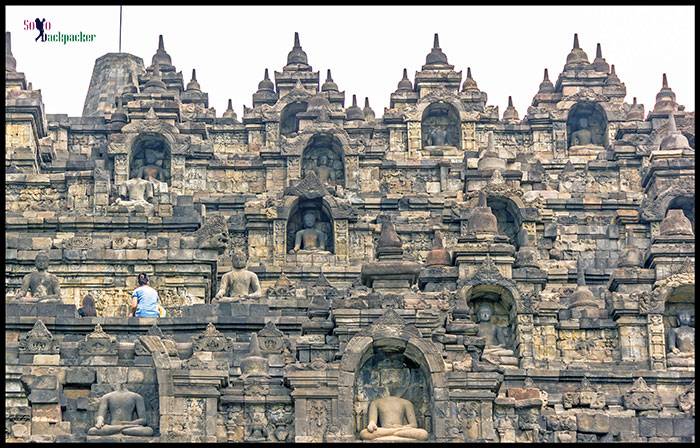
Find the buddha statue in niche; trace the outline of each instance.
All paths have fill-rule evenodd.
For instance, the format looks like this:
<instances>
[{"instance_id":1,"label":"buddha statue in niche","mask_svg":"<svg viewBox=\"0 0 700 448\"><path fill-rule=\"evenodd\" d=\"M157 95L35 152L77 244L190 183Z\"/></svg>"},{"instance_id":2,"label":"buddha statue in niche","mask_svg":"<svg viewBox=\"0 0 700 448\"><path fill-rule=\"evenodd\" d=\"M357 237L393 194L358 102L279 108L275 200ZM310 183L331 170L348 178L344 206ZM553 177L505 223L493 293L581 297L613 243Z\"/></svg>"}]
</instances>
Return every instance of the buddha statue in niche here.
<instances>
[{"instance_id":1,"label":"buddha statue in niche","mask_svg":"<svg viewBox=\"0 0 700 448\"><path fill-rule=\"evenodd\" d=\"M315 228L316 222L316 214L310 210L306 210L302 216L302 220L304 228L296 232L294 245L293 249L289 252L290 254L307 252L328 253L326 249L326 233Z\"/></svg>"},{"instance_id":2,"label":"buddha statue in niche","mask_svg":"<svg viewBox=\"0 0 700 448\"><path fill-rule=\"evenodd\" d=\"M388 384L386 396L372 401L369 406L368 413L368 426L360 432L360 439L365 440L392 441L424 441L428 439L429 435L427 431L418 427L413 402L400 397L403 388L399 383Z\"/></svg>"},{"instance_id":3,"label":"buddha statue in niche","mask_svg":"<svg viewBox=\"0 0 700 448\"><path fill-rule=\"evenodd\" d=\"M30 302L57 302L61 300L60 293L60 282L56 276L48 272L49 260L48 254L44 252L40 252L35 259L35 263L36 271L24 276L21 287L14 299Z\"/></svg>"},{"instance_id":4,"label":"buddha statue in niche","mask_svg":"<svg viewBox=\"0 0 700 448\"><path fill-rule=\"evenodd\" d=\"M447 127L437 126L429 130L428 141L431 146L444 146L446 141L447 135Z\"/></svg>"},{"instance_id":5,"label":"buddha statue in niche","mask_svg":"<svg viewBox=\"0 0 700 448\"><path fill-rule=\"evenodd\" d=\"M337 182L337 178L335 170L331 167L329 161L328 156L324 155L320 155L318 159L318 165L316 168L316 172L318 177L322 184L327 185L334 186Z\"/></svg>"},{"instance_id":6,"label":"buddha statue in niche","mask_svg":"<svg viewBox=\"0 0 700 448\"><path fill-rule=\"evenodd\" d=\"M667 363L669 367L694 367L694 357L695 329L690 325L693 319L689 310L680 310L677 315L679 326L668 330L667 341Z\"/></svg>"},{"instance_id":7,"label":"buddha statue in niche","mask_svg":"<svg viewBox=\"0 0 700 448\"><path fill-rule=\"evenodd\" d=\"M606 122L605 113L598 105L590 103L579 103L572 108L567 123L567 130L569 137L569 147L588 147L593 146L602 147L605 142Z\"/></svg>"},{"instance_id":8,"label":"buddha statue in niche","mask_svg":"<svg viewBox=\"0 0 700 448\"><path fill-rule=\"evenodd\" d=\"M588 119L584 118L580 118L578 121L579 129L571 135L571 146L576 146L591 145L593 140L593 133L589 128L589 124Z\"/></svg>"},{"instance_id":9,"label":"buddha statue in niche","mask_svg":"<svg viewBox=\"0 0 700 448\"><path fill-rule=\"evenodd\" d=\"M492 322L492 317L494 312L492 303L487 302L481 302L477 308L476 316L479 328L477 336L485 338L485 347L482 356L482 358L494 364L503 365L517 365L517 360L513 351L507 347L509 344L507 330L499 326Z\"/></svg>"},{"instance_id":10,"label":"buddha statue in niche","mask_svg":"<svg viewBox=\"0 0 700 448\"><path fill-rule=\"evenodd\" d=\"M120 186L119 192L120 196L114 204L123 205L131 208L135 206L142 206L145 208L153 207L152 201L155 193L154 185L153 183L141 178L132 178Z\"/></svg>"},{"instance_id":11,"label":"buddha statue in niche","mask_svg":"<svg viewBox=\"0 0 700 448\"><path fill-rule=\"evenodd\" d=\"M146 425L146 414L144 398L140 394L127 390L125 383L121 383L117 390L106 394L100 399L97 413L95 426L88 430L88 436L106 436L120 434L131 436L140 436L147 437L153 435L153 429ZM110 423L106 424L107 413L110 413ZM136 413L136 419L134 419L134 413Z\"/></svg>"}]
</instances>

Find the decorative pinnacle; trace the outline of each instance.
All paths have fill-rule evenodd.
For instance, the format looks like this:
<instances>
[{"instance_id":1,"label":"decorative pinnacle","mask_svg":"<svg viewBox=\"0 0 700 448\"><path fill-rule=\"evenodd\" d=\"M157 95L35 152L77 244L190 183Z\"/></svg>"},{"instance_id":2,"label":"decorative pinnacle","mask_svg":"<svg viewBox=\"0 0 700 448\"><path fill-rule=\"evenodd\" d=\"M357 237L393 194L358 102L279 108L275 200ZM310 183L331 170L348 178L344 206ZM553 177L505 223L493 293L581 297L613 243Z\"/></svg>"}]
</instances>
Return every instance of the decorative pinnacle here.
<instances>
[{"instance_id":1,"label":"decorative pinnacle","mask_svg":"<svg viewBox=\"0 0 700 448\"><path fill-rule=\"evenodd\" d=\"M615 66L613 63L611 66L611 70L610 74L613 75L617 74L615 72Z\"/></svg>"},{"instance_id":2,"label":"decorative pinnacle","mask_svg":"<svg viewBox=\"0 0 700 448\"><path fill-rule=\"evenodd\" d=\"M508 99L508 106L509 108L513 108L512 96L509 96Z\"/></svg>"},{"instance_id":3,"label":"decorative pinnacle","mask_svg":"<svg viewBox=\"0 0 700 448\"><path fill-rule=\"evenodd\" d=\"M301 48L299 36L299 33L297 32L295 32L294 37L294 48Z\"/></svg>"},{"instance_id":4,"label":"decorative pinnacle","mask_svg":"<svg viewBox=\"0 0 700 448\"><path fill-rule=\"evenodd\" d=\"M232 111L233 110L232 105L232 99L228 99L228 104L227 109L228 111Z\"/></svg>"},{"instance_id":5,"label":"decorative pinnacle","mask_svg":"<svg viewBox=\"0 0 700 448\"><path fill-rule=\"evenodd\" d=\"M472 68L468 67L467 74L467 79L472 79L471 69Z\"/></svg>"},{"instance_id":6,"label":"decorative pinnacle","mask_svg":"<svg viewBox=\"0 0 700 448\"><path fill-rule=\"evenodd\" d=\"M192 72L192 77L191 81L197 81L196 76L196 71L193 67Z\"/></svg>"},{"instance_id":7,"label":"decorative pinnacle","mask_svg":"<svg viewBox=\"0 0 700 448\"><path fill-rule=\"evenodd\" d=\"M673 114L674 113L669 113L669 132L672 134L677 133L677 128L675 118Z\"/></svg>"},{"instance_id":8,"label":"decorative pinnacle","mask_svg":"<svg viewBox=\"0 0 700 448\"><path fill-rule=\"evenodd\" d=\"M548 70L546 67L544 70L544 77L543 81L549 81Z\"/></svg>"},{"instance_id":9,"label":"decorative pinnacle","mask_svg":"<svg viewBox=\"0 0 700 448\"><path fill-rule=\"evenodd\" d=\"M662 88L668 88L668 84L667 77L666 73L663 73L662 80Z\"/></svg>"},{"instance_id":10,"label":"decorative pinnacle","mask_svg":"<svg viewBox=\"0 0 700 448\"><path fill-rule=\"evenodd\" d=\"M439 38L438 33L435 33L434 36L434 42L433 47L434 49L438 49L440 48L439 43Z\"/></svg>"},{"instance_id":11,"label":"decorative pinnacle","mask_svg":"<svg viewBox=\"0 0 700 448\"><path fill-rule=\"evenodd\" d=\"M482 190L480 191L479 192L478 203L478 207L488 207L486 193Z\"/></svg>"},{"instance_id":12,"label":"decorative pinnacle","mask_svg":"<svg viewBox=\"0 0 700 448\"><path fill-rule=\"evenodd\" d=\"M596 58L602 58L602 53L601 44L599 43L597 43L596 52Z\"/></svg>"},{"instance_id":13,"label":"decorative pinnacle","mask_svg":"<svg viewBox=\"0 0 700 448\"><path fill-rule=\"evenodd\" d=\"M159 51L165 51L164 46L164 44L163 35L159 35L159 39L158 48Z\"/></svg>"},{"instance_id":14,"label":"decorative pinnacle","mask_svg":"<svg viewBox=\"0 0 700 448\"><path fill-rule=\"evenodd\" d=\"M156 78L160 78L160 67L159 63L156 62L154 65L153 72L153 77Z\"/></svg>"},{"instance_id":15,"label":"decorative pinnacle","mask_svg":"<svg viewBox=\"0 0 700 448\"><path fill-rule=\"evenodd\" d=\"M370 108L369 101L368 97L365 97L364 109L365 108Z\"/></svg>"},{"instance_id":16,"label":"decorative pinnacle","mask_svg":"<svg viewBox=\"0 0 700 448\"><path fill-rule=\"evenodd\" d=\"M635 97L633 97L633 106L637 105L637 98Z\"/></svg>"},{"instance_id":17,"label":"decorative pinnacle","mask_svg":"<svg viewBox=\"0 0 700 448\"><path fill-rule=\"evenodd\" d=\"M12 55L11 48L11 32L8 31L4 34L6 34L6 44L5 48L6 50L6 54Z\"/></svg>"},{"instance_id":18,"label":"decorative pinnacle","mask_svg":"<svg viewBox=\"0 0 700 448\"><path fill-rule=\"evenodd\" d=\"M294 88L304 90L304 88L303 84L302 84L300 79L297 79L297 80L296 84Z\"/></svg>"},{"instance_id":19,"label":"decorative pinnacle","mask_svg":"<svg viewBox=\"0 0 700 448\"><path fill-rule=\"evenodd\" d=\"M407 74L407 70L405 67L403 70L403 77L402 79L408 80Z\"/></svg>"},{"instance_id":20,"label":"decorative pinnacle","mask_svg":"<svg viewBox=\"0 0 700 448\"><path fill-rule=\"evenodd\" d=\"M583 261L581 256L579 256L577 260L577 285L580 286L584 286L586 285L585 278L585 274Z\"/></svg>"},{"instance_id":21,"label":"decorative pinnacle","mask_svg":"<svg viewBox=\"0 0 700 448\"><path fill-rule=\"evenodd\" d=\"M487 151L494 151L495 144L493 132L489 132L488 137Z\"/></svg>"},{"instance_id":22,"label":"decorative pinnacle","mask_svg":"<svg viewBox=\"0 0 700 448\"><path fill-rule=\"evenodd\" d=\"M254 333L251 335L248 356L246 357L262 357L262 354L259 345L258 340L257 333Z\"/></svg>"},{"instance_id":23,"label":"decorative pinnacle","mask_svg":"<svg viewBox=\"0 0 700 448\"><path fill-rule=\"evenodd\" d=\"M264 80L269 80L269 75L268 68L266 68L264 74Z\"/></svg>"},{"instance_id":24,"label":"decorative pinnacle","mask_svg":"<svg viewBox=\"0 0 700 448\"><path fill-rule=\"evenodd\" d=\"M576 49L580 49L578 37L578 35L576 32L574 35L574 39L573 48Z\"/></svg>"},{"instance_id":25,"label":"decorative pinnacle","mask_svg":"<svg viewBox=\"0 0 700 448\"><path fill-rule=\"evenodd\" d=\"M357 101L356 96L357 95L353 94L352 101L352 107L357 107Z\"/></svg>"},{"instance_id":26,"label":"decorative pinnacle","mask_svg":"<svg viewBox=\"0 0 700 448\"><path fill-rule=\"evenodd\" d=\"M331 70L329 68L327 71L327 77L326 82L333 82L331 74Z\"/></svg>"}]
</instances>

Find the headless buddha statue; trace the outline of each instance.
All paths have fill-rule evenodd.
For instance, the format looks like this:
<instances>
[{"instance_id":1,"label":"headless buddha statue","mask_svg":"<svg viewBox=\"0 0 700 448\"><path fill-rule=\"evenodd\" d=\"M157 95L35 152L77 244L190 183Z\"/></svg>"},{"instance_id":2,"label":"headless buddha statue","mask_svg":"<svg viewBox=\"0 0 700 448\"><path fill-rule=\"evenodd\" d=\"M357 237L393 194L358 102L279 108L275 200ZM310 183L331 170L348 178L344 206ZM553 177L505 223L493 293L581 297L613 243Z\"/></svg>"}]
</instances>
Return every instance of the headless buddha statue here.
<instances>
[{"instance_id":1,"label":"headless buddha statue","mask_svg":"<svg viewBox=\"0 0 700 448\"><path fill-rule=\"evenodd\" d=\"M308 211L304 213L302 220L303 220L304 229L297 231L295 237L295 243L294 247L290 252L290 254L307 251L312 252L326 252L326 235L325 233L314 228L316 221L316 217L313 211Z\"/></svg>"},{"instance_id":2,"label":"headless buddha statue","mask_svg":"<svg viewBox=\"0 0 700 448\"><path fill-rule=\"evenodd\" d=\"M669 367L694 367L694 345L695 329L690 326L692 318L690 312L684 310L679 312L677 316L679 327L669 329L667 340L667 344L669 351L667 355L667 363Z\"/></svg>"},{"instance_id":3,"label":"headless buddha statue","mask_svg":"<svg viewBox=\"0 0 700 448\"><path fill-rule=\"evenodd\" d=\"M427 431L418 427L413 404L408 400L392 395L397 390L390 390L388 396L374 400L370 404L368 412L368 426L360 432L360 439L365 440L396 441L409 441L413 440L424 441L428 439L429 435Z\"/></svg>"},{"instance_id":4,"label":"headless buddha statue","mask_svg":"<svg viewBox=\"0 0 700 448\"><path fill-rule=\"evenodd\" d=\"M30 302L56 302L61 300L60 293L60 283L57 277L47 271L49 263L49 256L44 252L40 252L35 259L35 264L37 271L24 276L21 289L18 292L15 298L18 300L22 300Z\"/></svg>"},{"instance_id":5,"label":"headless buddha statue","mask_svg":"<svg viewBox=\"0 0 700 448\"><path fill-rule=\"evenodd\" d=\"M220 288L213 300L222 302L233 301L237 301L242 299L257 298L261 297L262 293L258 277L255 273L246 269L246 262L245 258L238 254L233 254L232 259L233 270L223 275Z\"/></svg>"},{"instance_id":6,"label":"headless buddha statue","mask_svg":"<svg viewBox=\"0 0 700 448\"><path fill-rule=\"evenodd\" d=\"M88 436L107 436L117 434L121 434L131 436L142 436L147 437L153 435L153 429L146 425L146 416L144 399L140 394L127 390L125 384L121 383L117 390L106 394L100 399L97 414L95 426L89 429ZM105 423L108 412L110 415L110 424ZM135 412L137 417L133 419Z\"/></svg>"}]
</instances>

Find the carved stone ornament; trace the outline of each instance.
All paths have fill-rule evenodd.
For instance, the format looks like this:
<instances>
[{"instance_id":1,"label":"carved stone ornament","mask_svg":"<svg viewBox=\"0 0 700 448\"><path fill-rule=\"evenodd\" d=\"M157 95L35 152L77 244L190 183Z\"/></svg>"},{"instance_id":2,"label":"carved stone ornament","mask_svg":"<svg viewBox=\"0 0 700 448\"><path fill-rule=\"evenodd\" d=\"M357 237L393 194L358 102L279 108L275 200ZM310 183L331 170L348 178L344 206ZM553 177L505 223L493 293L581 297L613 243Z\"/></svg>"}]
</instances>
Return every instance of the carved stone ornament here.
<instances>
[{"instance_id":1,"label":"carved stone ornament","mask_svg":"<svg viewBox=\"0 0 700 448\"><path fill-rule=\"evenodd\" d=\"M273 287L272 287L267 290L267 298L286 298L295 296L296 285L283 273L281 273Z\"/></svg>"},{"instance_id":2,"label":"carved stone ornament","mask_svg":"<svg viewBox=\"0 0 700 448\"><path fill-rule=\"evenodd\" d=\"M145 336L153 336L161 339L164 345L168 350L168 352L174 355L177 355L177 350L175 341L166 337L165 335L155 322L154 322L147 332ZM135 355L140 356L146 356L151 354L151 352L144 344L140 338L135 341L134 348Z\"/></svg>"},{"instance_id":3,"label":"carved stone ornament","mask_svg":"<svg viewBox=\"0 0 700 448\"><path fill-rule=\"evenodd\" d=\"M84 356L93 356L116 355L118 351L118 345L116 338L104 332L99 322L95 327L94 331L86 336L84 341L81 341L79 345L79 353Z\"/></svg>"},{"instance_id":4,"label":"carved stone ornament","mask_svg":"<svg viewBox=\"0 0 700 448\"><path fill-rule=\"evenodd\" d=\"M589 407L595 409L601 409L605 407L606 400L604 394L593 387L588 378L584 376L580 385L575 392L565 392L562 397L563 405L565 409L568 409L578 407Z\"/></svg>"},{"instance_id":5,"label":"carved stone ornament","mask_svg":"<svg viewBox=\"0 0 700 448\"><path fill-rule=\"evenodd\" d=\"M258 340L261 352L265 354L278 353L283 353L285 346L284 337L284 333L277 329L275 325L272 321L268 321L263 328L258 333Z\"/></svg>"},{"instance_id":6,"label":"carved stone ornament","mask_svg":"<svg viewBox=\"0 0 700 448\"><path fill-rule=\"evenodd\" d=\"M228 226L226 217L219 215L213 215L207 217L203 225L191 235L195 238L196 244L199 249L214 249L220 252L226 249L229 238Z\"/></svg>"},{"instance_id":7,"label":"carved stone ornament","mask_svg":"<svg viewBox=\"0 0 700 448\"><path fill-rule=\"evenodd\" d=\"M373 337L376 335L381 335L385 336L389 335L399 337L403 332L413 336L422 337L420 332L414 325L407 325L401 316L397 312L392 309L388 309L382 316L369 326L359 333L362 336L368 336Z\"/></svg>"},{"instance_id":8,"label":"carved stone ornament","mask_svg":"<svg viewBox=\"0 0 700 448\"><path fill-rule=\"evenodd\" d=\"M673 199L679 197L695 197L695 185L693 176L682 176L673 179L671 185L653 197L649 197L645 195L640 206L641 210L641 216L645 219L651 221L661 221L664 217L664 213L668 208L668 206Z\"/></svg>"},{"instance_id":9,"label":"carved stone ornament","mask_svg":"<svg viewBox=\"0 0 700 448\"><path fill-rule=\"evenodd\" d=\"M678 408L683 412L695 416L695 381L693 381L683 393L678 396L677 400Z\"/></svg>"},{"instance_id":10,"label":"carved stone ornament","mask_svg":"<svg viewBox=\"0 0 700 448\"><path fill-rule=\"evenodd\" d=\"M640 314L659 314L663 313L664 307L664 303L661 297L660 290L658 289L652 291L634 292L630 294L630 298L634 301L637 301L639 305L639 310Z\"/></svg>"},{"instance_id":11,"label":"carved stone ornament","mask_svg":"<svg viewBox=\"0 0 700 448\"><path fill-rule=\"evenodd\" d=\"M306 176L296 184L285 189L284 194L286 196L296 196L305 199L314 199L321 198L330 194L329 190L323 185L317 176L312 170Z\"/></svg>"},{"instance_id":12,"label":"carved stone ornament","mask_svg":"<svg viewBox=\"0 0 700 448\"><path fill-rule=\"evenodd\" d=\"M471 286L485 284L502 286L508 289L515 289L516 285L513 281L504 277L489 254L483 262L477 269L473 276L466 281L462 282L460 286Z\"/></svg>"},{"instance_id":13,"label":"carved stone ornament","mask_svg":"<svg viewBox=\"0 0 700 448\"><path fill-rule=\"evenodd\" d=\"M663 408L661 398L655 390L648 386L643 378L639 377L634 381L632 388L627 391L623 396L623 403L626 409L631 409L640 411L653 410L660 410Z\"/></svg>"},{"instance_id":14,"label":"carved stone ornament","mask_svg":"<svg viewBox=\"0 0 700 448\"><path fill-rule=\"evenodd\" d=\"M520 299L516 303L518 313L527 314L535 314L539 312L540 301L538 296L534 293L522 293Z\"/></svg>"},{"instance_id":15,"label":"carved stone ornament","mask_svg":"<svg viewBox=\"0 0 700 448\"><path fill-rule=\"evenodd\" d=\"M210 322L202 333L193 337L192 342L193 351L204 351L217 352L232 351L234 342L232 338L226 336L215 328L215 326Z\"/></svg>"},{"instance_id":16,"label":"carved stone ornament","mask_svg":"<svg viewBox=\"0 0 700 448\"><path fill-rule=\"evenodd\" d=\"M58 341L54 340L53 336L48 330L41 320L37 320L32 329L20 338L19 345L19 352L25 354L58 354L60 350L60 345Z\"/></svg>"},{"instance_id":17,"label":"carved stone ornament","mask_svg":"<svg viewBox=\"0 0 700 448\"><path fill-rule=\"evenodd\" d=\"M227 361L221 361L215 360L207 361L195 356L183 361L181 365L183 369L192 370L221 370L228 371L229 365Z\"/></svg>"}]
</instances>

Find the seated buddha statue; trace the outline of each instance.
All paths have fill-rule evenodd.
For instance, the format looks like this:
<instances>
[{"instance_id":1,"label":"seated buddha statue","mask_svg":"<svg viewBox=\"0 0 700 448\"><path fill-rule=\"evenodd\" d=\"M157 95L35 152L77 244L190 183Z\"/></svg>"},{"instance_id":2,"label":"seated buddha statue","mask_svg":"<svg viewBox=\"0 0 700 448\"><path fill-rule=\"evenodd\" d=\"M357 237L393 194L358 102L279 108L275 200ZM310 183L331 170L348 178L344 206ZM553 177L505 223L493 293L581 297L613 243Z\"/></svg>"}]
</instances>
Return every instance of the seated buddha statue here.
<instances>
[{"instance_id":1,"label":"seated buddha statue","mask_svg":"<svg viewBox=\"0 0 700 448\"><path fill-rule=\"evenodd\" d=\"M89 429L87 434L90 436L106 436L118 434L147 437L153 435L153 429L146 425L146 418L145 403L143 398L140 394L127 390L125 383L121 383L117 390L106 394L100 399L97 414L95 426ZM106 424L107 413L110 413L110 423ZM134 413L136 413L136 417L134 420Z\"/></svg>"},{"instance_id":2,"label":"seated buddha statue","mask_svg":"<svg viewBox=\"0 0 700 448\"><path fill-rule=\"evenodd\" d=\"M314 228L316 221L316 217L313 211L308 211L304 213L302 220L303 220L304 229L297 231L295 237L295 244L293 249L289 252L290 254L302 252L326 252L326 235L325 233Z\"/></svg>"},{"instance_id":3,"label":"seated buddha statue","mask_svg":"<svg viewBox=\"0 0 700 448\"><path fill-rule=\"evenodd\" d=\"M428 140L431 146L444 146L446 143L447 131L446 127L440 127L436 126L430 130L429 137L428 135Z\"/></svg>"},{"instance_id":4,"label":"seated buddha statue","mask_svg":"<svg viewBox=\"0 0 700 448\"><path fill-rule=\"evenodd\" d=\"M588 119L584 118L580 118L578 122L579 124L579 129L571 134L571 146L578 146L589 145L593 144L593 134L589 127Z\"/></svg>"},{"instance_id":5,"label":"seated buddha statue","mask_svg":"<svg viewBox=\"0 0 700 448\"><path fill-rule=\"evenodd\" d=\"M125 206L131 209L137 206L141 206L145 208L150 208L154 205L149 201L152 201L154 194L154 187L152 183L147 180L140 178L133 178L130 179L120 186L120 197L116 200L115 204Z\"/></svg>"},{"instance_id":6,"label":"seated buddha statue","mask_svg":"<svg viewBox=\"0 0 700 448\"><path fill-rule=\"evenodd\" d=\"M246 261L244 257L235 253L232 257L232 263L233 269L229 272L223 275L220 287L214 299L216 301L226 302L227 301L236 301L242 299L257 298L261 297L262 293L258 277L255 273L246 269Z\"/></svg>"},{"instance_id":7,"label":"seated buddha statue","mask_svg":"<svg viewBox=\"0 0 700 448\"><path fill-rule=\"evenodd\" d=\"M508 344L506 330L490 321L493 314L493 309L491 304L487 302L482 302L478 307L476 315L479 329L478 336L485 338L485 347L482 356L482 358L492 363L500 365L518 365L513 350L507 348Z\"/></svg>"},{"instance_id":8,"label":"seated buddha statue","mask_svg":"<svg viewBox=\"0 0 700 448\"><path fill-rule=\"evenodd\" d=\"M44 252L40 252L35 259L35 263L36 271L28 274L23 277L22 285L15 298L17 300L21 300L29 302L55 302L61 300L60 293L60 282L56 276L48 272L49 260L48 254Z\"/></svg>"},{"instance_id":9,"label":"seated buddha statue","mask_svg":"<svg viewBox=\"0 0 700 448\"><path fill-rule=\"evenodd\" d=\"M324 185L328 185L332 186L336 185L337 180L335 171L329 166L328 157L325 155L321 155L318 159L318 165L316 168L316 172L320 181Z\"/></svg>"},{"instance_id":10,"label":"seated buddha statue","mask_svg":"<svg viewBox=\"0 0 700 448\"><path fill-rule=\"evenodd\" d=\"M669 351L667 355L667 365L670 367L694 367L694 346L695 328L690 326L692 319L690 312L685 310L678 313L677 318L679 325L678 327L669 329L667 340L667 346Z\"/></svg>"},{"instance_id":11,"label":"seated buddha statue","mask_svg":"<svg viewBox=\"0 0 700 448\"><path fill-rule=\"evenodd\" d=\"M393 395L399 389L391 384L388 396L374 400L370 403L368 413L368 426L360 432L360 439L365 440L392 441L409 441L413 440L424 441L428 439L429 435L427 431L418 427L413 404L408 400Z\"/></svg>"}]
</instances>

